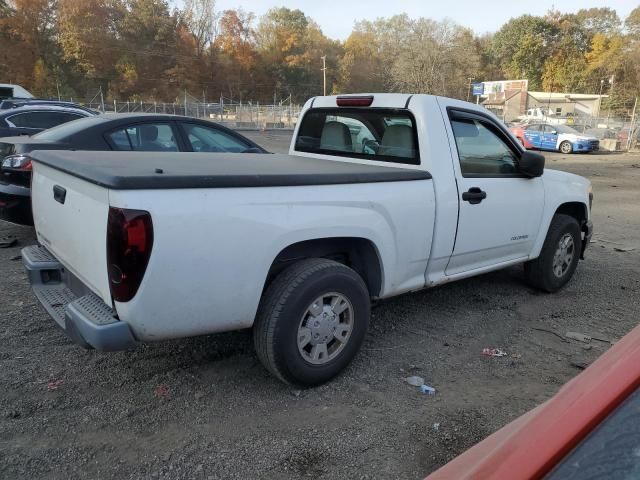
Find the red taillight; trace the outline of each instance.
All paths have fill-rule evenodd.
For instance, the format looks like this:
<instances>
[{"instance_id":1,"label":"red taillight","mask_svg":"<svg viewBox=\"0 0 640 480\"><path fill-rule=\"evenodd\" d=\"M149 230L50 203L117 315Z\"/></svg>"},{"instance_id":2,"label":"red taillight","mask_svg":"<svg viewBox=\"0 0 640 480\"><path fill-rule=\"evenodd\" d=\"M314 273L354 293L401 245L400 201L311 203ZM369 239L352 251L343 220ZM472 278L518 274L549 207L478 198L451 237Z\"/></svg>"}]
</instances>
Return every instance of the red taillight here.
<instances>
[{"instance_id":1,"label":"red taillight","mask_svg":"<svg viewBox=\"0 0 640 480\"><path fill-rule=\"evenodd\" d=\"M2 159L1 167L3 170L11 172L30 172L32 169L32 162L31 158L27 155L23 154L14 154L6 156Z\"/></svg>"},{"instance_id":2,"label":"red taillight","mask_svg":"<svg viewBox=\"0 0 640 480\"><path fill-rule=\"evenodd\" d=\"M357 107L362 106L367 107L371 105L374 99L374 96L339 96L336 101L338 106L344 106Z\"/></svg>"},{"instance_id":3,"label":"red taillight","mask_svg":"<svg viewBox=\"0 0 640 480\"><path fill-rule=\"evenodd\" d=\"M135 296L144 276L153 245L153 227L150 213L146 211L125 209L110 207L108 216L107 237L107 259L110 288L113 299L119 302L127 302Z\"/></svg>"}]
</instances>

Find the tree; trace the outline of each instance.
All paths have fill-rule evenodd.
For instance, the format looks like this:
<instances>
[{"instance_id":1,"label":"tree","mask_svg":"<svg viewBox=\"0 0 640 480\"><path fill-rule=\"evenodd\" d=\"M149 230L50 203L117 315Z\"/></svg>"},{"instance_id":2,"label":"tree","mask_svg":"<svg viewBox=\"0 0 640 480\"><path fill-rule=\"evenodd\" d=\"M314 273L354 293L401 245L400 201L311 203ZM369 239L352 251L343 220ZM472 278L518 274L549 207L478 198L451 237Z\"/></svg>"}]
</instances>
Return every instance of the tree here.
<instances>
[{"instance_id":1,"label":"tree","mask_svg":"<svg viewBox=\"0 0 640 480\"><path fill-rule=\"evenodd\" d=\"M44 69L38 68L37 72L47 71L51 65L55 65L58 60L57 50L54 36L55 30L55 3L51 0L15 0L9 4L4 2L0 19L0 40L2 47L0 51L0 63L3 67L4 75L11 75L8 79L15 83L19 83L39 95L46 95L56 85L52 79L39 77L37 84L33 79L37 61Z\"/></svg>"},{"instance_id":2,"label":"tree","mask_svg":"<svg viewBox=\"0 0 640 480\"><path fill-rule=\"evenodd\" d=\"M398 91L425 93L458 97L464 97L468 88L469 78L475 77L480 65L479 57L473 50L474 42L472 32L449 21L438 22L426 19L419 19L409 23L409 30L393 64L391 71L392 89Z\"/></svg>"},{"instance_id":3,"label":"tree","mask_svg":"<svg viewBox=\"0 0 640 480\"><path fill-rule=\"evenodd\" d=\"M282 7L269 10L260 20L255 35L259 57L259 68L271 82L274 94L284 96L292 95L297 101L301 101L309 96L320 93L322 88L320 57L326 54L328 63L332 66L332 72L335 72L339 47L336 42L332 42L323 35L318 25L305 16L303 12ZM263 92L270 87L266 84Z\"/></svg>"},{"instance_id":4,"label":"tree","mask_svg":"<svg viewBox=\"0 0 640 480\"><path fill-rule=\"evenodd\" d=\"M176 14L170 14L167 0L127 0L125 12L117 27L123 45L119 58L116 63L118 76L110 85L111 92L117 97L126 98L143 95L151 99L171 100L181 91L181 85L168 84L167 72L176 67L176 46L178 42L178 19Z\"/></svg>"},{"instance_id":5,"label":"tree","mask_svg":"<svg viewBox=\"0 0 640 480\"><path fill-rule=\"evenodd\" d=\"M118 24L122 19L125 13L124 6L119 0L59 0L57 20L58 30L58 40L64 60L71 63L71 68L77 69L82 75L95 80L107 91L108 82L116 77L114 66L126 47L119 40Z\"/></svg>"},{"instance_id":6,"label":"tree","mask_svg":"<svg viewBox=\"0 0 640 480\"><path fill-rule=\"evenodd\" d=\"M640 6L633 9L625 21L625 27L629 35L637 40L640 40Z\"/></svg>"},{"instance_id":7,"label":"tree","mask_svg":"<svg viewBox=\"0 0 640 480\"><path fill-rule=\"evenodd\" d=\"M198 57L204 52L214 39L217 16L215 12L215 0L185 0L181 14L182 20L195 40L195 52Z\"/></svg>"},{"instance_id":8,"label":"tree","mask_svg":"<svg viewBox=\"0 0 640 480\"><path fill-rule=\"evenodd\" d=\"M586 62L584 56L572 51L558 50L556 54L545 61L542 77L543 88L545 92L584 92L588 82L586 72Z\"/></svg>"},{"instance_id":9,"label":"tree","mask_svg":"<svg viewBox=\"0 0 640 480\"><path fill-rule=\"evenodd\" d=\"M255 36L261 59L261 67L273 77L274 89L284 89L288 92L292 90L294 86L302 86L302 73L298 67L300 57L303 53L303 40L309 21L301 10L293 10L283 7L270 9L260 20L256 31Z\"/></svg>"},{"instance_id":10,"label":"tree","mask_svg":"<svg viewBox=\"0 0 640 480\"><path fill-rule=\"evenodd\" d=\"M508 21L494 36L491 51L507 77L514 79L529 79L529 89L534 90L542 88L542 76L545 60L551 56L558 33L558 28L551 22L544 18L526 15Z\"/></svg>"},{"instance_id":11,"label":"tree","mask_svg":"<svg viewBox=\"0 0 640 480\"><path fill-rule=\"evenodd\" d=\"M608 7L602 7L600 8L596 8L582 9L577 12L575 16L578 24L588 32L591 34L599 33L607 35L612 35L620 32L621 26L621 21L616 12L616 11Z\"/></svg>"},{"instance_id":12,"label":"tree","mask_svg":"<svg viewBox=\"0 0 640 480\"><path fill-rule=\"evenodd\" d=\"M231 98L241 98L247 94L251 99L251 93L255 88L254 69L257 57L255 47L252 41L253 33L252 25L255 15L240 10L227 10L222 12L218 24L218 32L211 53L216 58L219 69L218 79L221 86L221 93Z\"/></svg>"},{"instance_id":13,"label":"tree","mask_svg":"<svg viewBox=\"0 0 640 480\"><path fill-rule=\"evenodd\" d=\"M374 92L386 89L384 73L381 67L383 63L380 56L378 40L373 32L360 30L358 26L347 39L344 46L344 54L338 63L338 80L334 88L334 93Z\"/></svg>"},{"instance_id":14,"label":"tree","mask_svg":"<svg viewBox=\"0 0 640 480\"><path fill-rule=\"evenodd\" d=\"M4 18L9 15L12 11L11 7L9 5L6 0L0 0L0 18Z\"/></svg>"}]
</instances>

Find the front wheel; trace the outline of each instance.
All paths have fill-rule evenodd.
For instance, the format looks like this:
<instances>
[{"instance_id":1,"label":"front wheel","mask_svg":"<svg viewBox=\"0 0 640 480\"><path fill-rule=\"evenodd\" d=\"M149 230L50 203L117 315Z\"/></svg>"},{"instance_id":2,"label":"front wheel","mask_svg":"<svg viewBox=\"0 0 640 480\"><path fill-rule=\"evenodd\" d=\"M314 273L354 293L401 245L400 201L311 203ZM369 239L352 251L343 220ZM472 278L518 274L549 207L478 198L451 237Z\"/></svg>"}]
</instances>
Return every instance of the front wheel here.
<instances>
[{"instance_id":1,"label":"front wheel","mask_svg":"<svg viewBox=\"0 0 640 480\"><path fill-rule=\"evenodd\" d=\"M299 262L280 273L266 290L260 305L253 331L254 342L258 358L269 371L284 382L306 386L318 385L331 379L349 364L359 349L368 327L370 312L370 299L366 284L356 272L342 264L327 259L307 259Z\"/></svg>"},{"instance_id":2,"label":"front wheel","mask_svg":"<svg viewBox=\"0 0 640 480\"><path fill-rule=\"evenodd\" d=\"M561 153L565 154L569 154L572 153L573 149L572 144L568 141L563 141L560 145L559 150L560 148Z\"/></svg>"},{"instance_id":3,"label":"front wheel","mask_svg":"<svg viewBox=\"0 0 640 480\"><path fill-rule=\"evenodd\" d=\"M532 286L541 290L552 293L563 287L572 277L577 267L581 250L582 241L580 227L577 220L573 217L562 214L556 214L553 218L539 257L534 260L525 263L525 273L528 283Z\"/></svg>"}]
</instances>

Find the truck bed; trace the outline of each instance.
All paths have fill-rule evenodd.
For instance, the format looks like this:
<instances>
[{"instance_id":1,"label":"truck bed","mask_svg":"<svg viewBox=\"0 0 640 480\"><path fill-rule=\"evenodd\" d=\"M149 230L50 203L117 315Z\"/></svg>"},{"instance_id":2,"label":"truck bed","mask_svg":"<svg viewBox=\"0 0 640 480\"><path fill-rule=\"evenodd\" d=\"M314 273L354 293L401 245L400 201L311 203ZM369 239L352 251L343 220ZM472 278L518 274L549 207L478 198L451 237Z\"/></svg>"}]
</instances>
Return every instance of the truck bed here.
<instances>
[{"instance_id":1,"label":"truck bed","mask_svg":"<svg viewBox=\"0 0 640 480\"><path fill-rule=\"evenodd\" d=\"M431 179L431 175L425 171L360 164L279 154L265 155L234 153L150 152L47 151L46 151L34 151L29 155L37 162L102 187L118 190L261 187L346 184L407 181Z\"/></svg>"}]
</instances>

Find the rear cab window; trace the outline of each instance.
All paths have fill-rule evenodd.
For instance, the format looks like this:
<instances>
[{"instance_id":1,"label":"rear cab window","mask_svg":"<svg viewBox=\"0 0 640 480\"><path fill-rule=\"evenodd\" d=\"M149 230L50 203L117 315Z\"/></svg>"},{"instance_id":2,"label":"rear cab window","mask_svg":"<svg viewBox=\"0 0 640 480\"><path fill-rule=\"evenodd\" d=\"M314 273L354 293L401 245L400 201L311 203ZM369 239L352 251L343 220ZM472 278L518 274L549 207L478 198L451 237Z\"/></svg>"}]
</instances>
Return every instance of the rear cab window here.
<instances>
[{"instance_id":1,"label":"rear cab window","mask_svg":"<svg viewBox=\"0 0 640 480\"><path fill-rule=\"evenodd\" d=\"M301 122L294 150L301 152L349 157L378 161L416 165L420 163L415 121L413 116L409 111L400 109L368 108L318 108L308 110Z\"/></svg>"}]
</instances>

